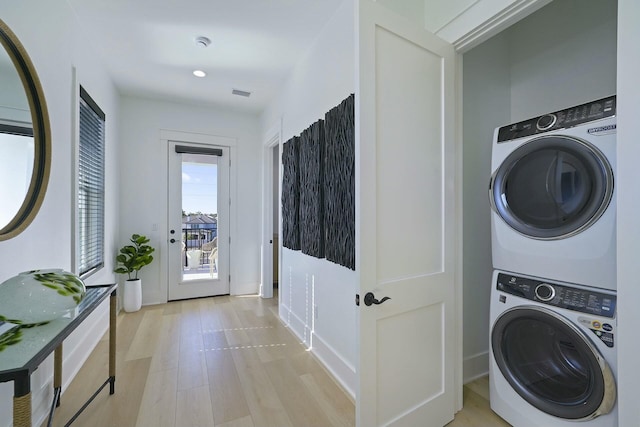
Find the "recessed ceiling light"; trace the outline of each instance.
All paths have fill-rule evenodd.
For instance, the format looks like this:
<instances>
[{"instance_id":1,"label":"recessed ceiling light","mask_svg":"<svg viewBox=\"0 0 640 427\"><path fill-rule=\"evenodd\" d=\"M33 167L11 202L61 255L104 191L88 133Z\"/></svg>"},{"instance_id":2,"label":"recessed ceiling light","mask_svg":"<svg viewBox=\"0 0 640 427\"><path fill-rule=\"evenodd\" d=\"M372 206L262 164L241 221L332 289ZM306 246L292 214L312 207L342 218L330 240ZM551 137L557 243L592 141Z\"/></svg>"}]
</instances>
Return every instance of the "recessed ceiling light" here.
<instances>
[{"instance_id":1,"label":"recessed ceiling light","mask_svg":"<svg viewBox=\"0 0 640 427\"><path fill-rule=\"evenodd\" d=\"M194 70L193 73L194 76L199 77L205 77L207 73L201 70Z\"/></svg>"}]
</instances>

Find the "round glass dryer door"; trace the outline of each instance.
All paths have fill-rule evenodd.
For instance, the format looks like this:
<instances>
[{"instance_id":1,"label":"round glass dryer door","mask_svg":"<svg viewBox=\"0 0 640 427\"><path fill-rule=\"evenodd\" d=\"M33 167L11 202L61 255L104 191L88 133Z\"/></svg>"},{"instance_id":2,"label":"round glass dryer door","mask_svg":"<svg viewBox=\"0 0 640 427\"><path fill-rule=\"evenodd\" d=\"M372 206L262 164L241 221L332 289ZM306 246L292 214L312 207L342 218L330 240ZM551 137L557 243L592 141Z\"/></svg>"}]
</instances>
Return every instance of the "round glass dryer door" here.
<instances>
[{"instance_id":1,"label":"round glass dryer door","mask_svg":"<svg viewBox=\"0 0 640 427\"><path fill-rule=\"evenodd\" d=\"M512 152L494 173L490 183L490 198L492 207L510 227L528 237L545 240L559 239L569 237L583 231L599 219L608 206L613 194L614 179L612 170L605 156L591 144L576 138L558 135L535 138L524 144Z\"/></svg>"},{"instance_id":2,"label":"round glass dryer door","mask_svg":"<svg viewBox=\"0 0 640 427\"><path fill-rule=\"evenodd\" d=\"M616 396L615 382L609 366L599 352L582 332L558 314L545 308L533 306L514 308L503 313L495 322L491 338L494 358L502 374L516 392L531 405L548 414L558 417L573 420L587 419L610 412L615 402Z\"/></svg>"}]
</instances>

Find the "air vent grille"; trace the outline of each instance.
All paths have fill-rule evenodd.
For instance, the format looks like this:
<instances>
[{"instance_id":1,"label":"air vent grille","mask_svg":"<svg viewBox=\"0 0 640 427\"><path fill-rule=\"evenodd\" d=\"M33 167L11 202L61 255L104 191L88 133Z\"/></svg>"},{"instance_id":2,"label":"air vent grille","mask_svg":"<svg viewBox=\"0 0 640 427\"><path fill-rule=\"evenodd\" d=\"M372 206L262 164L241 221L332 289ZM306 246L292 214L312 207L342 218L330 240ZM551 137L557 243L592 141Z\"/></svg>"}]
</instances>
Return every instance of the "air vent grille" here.
<instances>
[{"instance_id":1,"label":"air vent grille","mask_svg":"<svg viewBox=\"0 0 640 427\"><path fill-rule=\"evenodd\" d=\"M251 93L251 92L241 90L237 89L233 89L232 92L232 94L245 97L250 97Z\"/></svg>"}]
</instances>

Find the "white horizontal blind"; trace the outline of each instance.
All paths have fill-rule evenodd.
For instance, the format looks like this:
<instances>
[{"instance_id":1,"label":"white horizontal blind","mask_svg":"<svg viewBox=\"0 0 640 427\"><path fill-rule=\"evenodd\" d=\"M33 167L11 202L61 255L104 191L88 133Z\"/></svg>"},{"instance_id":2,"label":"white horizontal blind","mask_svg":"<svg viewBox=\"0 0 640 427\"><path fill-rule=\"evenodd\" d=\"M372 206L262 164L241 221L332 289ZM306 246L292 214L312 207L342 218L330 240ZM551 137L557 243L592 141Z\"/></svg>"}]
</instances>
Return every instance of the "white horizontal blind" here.
<instances>
[{"instance_id":1,"label":"white horizontal blind","mask_svg":"<svg viewBox=\"0 0 640 427\"><path fill-rule=\"evenodd\" d=\"M79 235L78 260L78 272L81 277L88 275L104 265L104 175L105 153L105 115L84 89L80 86L79 127L78 209L78 231Z\"/></svg>"}]
</instances>

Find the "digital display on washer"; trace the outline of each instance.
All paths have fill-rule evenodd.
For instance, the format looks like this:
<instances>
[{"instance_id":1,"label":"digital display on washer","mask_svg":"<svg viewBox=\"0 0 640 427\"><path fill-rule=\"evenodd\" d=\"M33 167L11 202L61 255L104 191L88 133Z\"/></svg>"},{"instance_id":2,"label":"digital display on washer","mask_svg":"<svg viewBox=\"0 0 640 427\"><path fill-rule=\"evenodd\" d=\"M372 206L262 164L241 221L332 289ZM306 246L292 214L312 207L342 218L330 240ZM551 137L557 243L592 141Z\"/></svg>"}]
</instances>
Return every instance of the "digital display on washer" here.
<instances>
[{"instance_id":1,"label":"digital display on washer","mask_svg":"<svg viewBox=\"0 0 640 427\"><path fill-rule=\"evenodd\" d=\"M496 286L498 290L523 298L557 307L614 319L616 307L616 295L590 290L580 289L545 281L499 273Z\"/></svg>"},{"instance_id":2,"label":"digital display on washer","mask_svg":"<svg viewBox=\"0 0 640 427\"><path fill-rule=\"evenodd\" d=\"M580 124L613 116L616 114L616 96L611 96L599 100L547 114L509 125L501 127L498 132L497 143L504 142L523 137L540 134L554 130L573 127Z\"/></svg>"}]
</instances>

